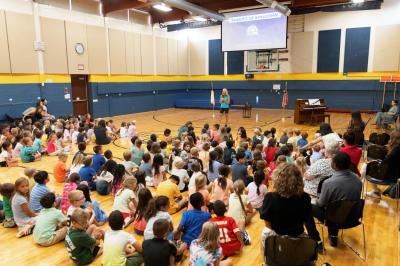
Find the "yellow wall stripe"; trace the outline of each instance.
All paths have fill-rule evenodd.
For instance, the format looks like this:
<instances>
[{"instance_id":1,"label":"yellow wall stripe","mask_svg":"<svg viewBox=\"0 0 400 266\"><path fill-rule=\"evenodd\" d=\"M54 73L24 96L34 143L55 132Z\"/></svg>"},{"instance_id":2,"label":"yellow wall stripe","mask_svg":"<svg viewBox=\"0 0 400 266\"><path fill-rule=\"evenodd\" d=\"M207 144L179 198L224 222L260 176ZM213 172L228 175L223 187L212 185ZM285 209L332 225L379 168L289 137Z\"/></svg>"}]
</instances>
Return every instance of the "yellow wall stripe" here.
<instances>
[{"instance_id":1,"label":"yellow wall stripe","mask_svg":"<svg viewBox=\"0 0 400 266\"><path fill-rule=\"evenodd\" d=\"M107 83L110 82L166 82L189 81L241 81L246 80L243 74L239 75L210 75L188 76L174 76L130 75L90 75L89 80L91 82ZM277 73L255 74L253 80L376 80L385 75L400 75L400 72L366 72L364 73L349 73L348 75L344 75L341 73L302 73L298 74L290 73ZM10 74L0 74L0 84L12 84L41 83L71 83L70 75L56 75L20 74L12 75Z\"/></svg>"},{"instance_id":2,"label":"yellow wall stripe","mask_svg":"<svg viewBox=\"0 0 400 266\"><path fill-rule=\"evenodd\" d=\"M47 74L43 75L35 74L0 74L0 84L17 84L38 83L38 84L45 83L70 83L71 81L70 75L51 75Z\"/></svg>"}]
</instances>

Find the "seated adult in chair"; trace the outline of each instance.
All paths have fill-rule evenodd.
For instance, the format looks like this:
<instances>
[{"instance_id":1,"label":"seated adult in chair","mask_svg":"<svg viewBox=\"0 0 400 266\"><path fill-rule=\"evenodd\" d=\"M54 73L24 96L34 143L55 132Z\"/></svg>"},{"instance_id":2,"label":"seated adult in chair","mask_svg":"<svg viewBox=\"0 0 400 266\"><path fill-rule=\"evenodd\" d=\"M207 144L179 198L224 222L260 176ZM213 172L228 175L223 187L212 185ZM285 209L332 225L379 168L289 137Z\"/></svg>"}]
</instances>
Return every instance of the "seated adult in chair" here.
<instances>
[{"instance_id":1,"label":"seated adult in chair","mask_svg":"<svg viewBox=\"0 0 400 266\"><path fill-rule=\"evenodd\" d=\"M304 226L305 224L309 236L318 242L318 248L319 252L323 252L323 245L318 232L311 212L312 208L310 196L303 191L303 182L300 170L293 164L284 163L277 168L273 174L273 192L267 193L264 199L260 214L260 218L265 220L265 227L261 236L263 251L266 237L274 235L304 236Z\"/></svg>"},{"instance_id":2,"label":"seated adult in chair","mask_svg":"<svg viewBox=\"0 0 400 266\"><path fill-rule=\"evenodd\" d=\"M317 201L312 210L313 216L317 218L322 222L325 220L325 209L330 203L342 200L360 200L362 188L362 183L357 175L350 170L351 160L349 154L342 152L338 152L332 159L332 167L335 171L331 178L327 179L323 184L320 196ZM337 239L339 229L334 225L328 225L329 238L331 246L336 247L337 245L338 237Z\"/></svg>"},{"instance_id":3,"label":"seated adult in chair","mask_svg":"<svg viewBox=\"0 0 400 266\"><path fill-rule=\"evenodd\" d=\"M392 181L390 182L395 183L398 178L400 178L400 169L399 165L400 159L400 131L393 131L390 136L390 140L387 146L388 148L388 152L384 159L382 160L382 164L387 164L387 171L385 176L385 180ZM382 193L376 184L371 183L373 190L367 193L368 196L380 199ZM366 169L365 165L362 169Z\"/></svg>"},{"instance_id":4,"label":"seated adult in chair","mask_svg":"<svg viewBox=\"0 0 400 266\"><path fill-rule=\"evenodd\" d=\"M390 123L395 121L396 115L398 115L399 110L398 107L398 100L395 99L391 101L391 108L386 112L378 112L375 118L375 123L377 127L382 127L385 121Z\"/></svg>"}]
</instances>

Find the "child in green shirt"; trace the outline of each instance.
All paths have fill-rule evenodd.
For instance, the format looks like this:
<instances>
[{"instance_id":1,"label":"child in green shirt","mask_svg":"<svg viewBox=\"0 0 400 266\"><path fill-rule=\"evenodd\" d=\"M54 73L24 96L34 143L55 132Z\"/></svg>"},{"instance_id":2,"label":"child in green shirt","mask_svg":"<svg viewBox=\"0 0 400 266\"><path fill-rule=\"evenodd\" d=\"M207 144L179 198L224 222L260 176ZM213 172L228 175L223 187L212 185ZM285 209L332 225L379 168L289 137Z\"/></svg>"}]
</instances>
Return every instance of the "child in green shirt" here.
<instances>
[{"instance_id":1,"label":"child in green shirt","mask_svg":"<svg viewBox=\"0 0 400 266\"><path fill-rule=\"evenodd\" d=\"M21 159L21 161L25 163L32 162L37 161L35 160L40 160L41 156L41 154L39 153L35 153L35 152L32 146L33 142L31 138L29 137L25 137L23 140L23 145L24 145L21 149L20 153Z\"/></svg>"},{"instance_id":2,"label":"child in green shirt","mask_svg":"<svg viewBox=\"0 0 400 266\"><path fill-rule=\"evenodd\" d=\"M104 231L95 227L89 227L93 230L87 230L88 226L88 215L82 208L78 208L73 211L71 218L72 223L72 227L69 231L65 239L65 245L69 254L71 259L78 265L85 265L89 264L94 261L97 256L101 255L102 251L99 246L100 240L104 239Z\"/></svg>"},{"instance_id":3,"label":"child in green shirt","mask_svg":"<svg viewBox=\"0 0 400 266\"><path fill-rule=\"evenodd\" d=\"M15 188L14 184L10 183L5 183L0 186L0 193L3 197L3 206L4 214L5 218L2 224L5 228L9 228L17 226L16 225L13 216L12 208L11 205L11 201L10 201L12 197L15 192Z\"/></svg>"}]
</instances>

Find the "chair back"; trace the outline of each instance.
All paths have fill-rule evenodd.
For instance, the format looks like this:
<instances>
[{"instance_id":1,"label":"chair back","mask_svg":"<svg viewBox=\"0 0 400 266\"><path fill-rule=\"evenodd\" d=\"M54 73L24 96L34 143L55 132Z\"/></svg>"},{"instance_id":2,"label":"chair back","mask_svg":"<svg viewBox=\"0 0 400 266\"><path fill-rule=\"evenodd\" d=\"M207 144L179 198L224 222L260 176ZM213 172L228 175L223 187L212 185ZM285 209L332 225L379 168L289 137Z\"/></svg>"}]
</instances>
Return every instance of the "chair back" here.
<instances>
[{"instance_id":1,"label":"chair back","mask_svg":"<svg viewBox=\"0 0 400 266\"><path fill-rule=\"evenodd\" d=\"M369 145L367 149L367 157L371 159L376 159L383 160L385 157L387 153L387 151L386 147L378 145Z\"/></svg>"},{"instance_id":2,"label":"chair back","mask_svg":"<svg viewBox=\"0 0 400 266\"><path fill-rule=\"evenodd\" d=\"M387 145L390 139L390 135L386 133L383 133L379 134L375 132L373 133L371 133L369 137L369 142L370 142L377 145Z\"/></svg>"},{"instance_id":3,"label":"chair back","mask_svg":"<svg viewBox=\"0 0 400 266\"><path fill-rule=\"evenodd\" d=\"M363 215L364 202L363 198L358 200L342 200L333 202L328 204L325 214L325 220L327 225L331 224L336 225L340 229L344 229L351 228L357 226L361 223L361 219Z\"/></svg>"},{"instance_id":4,"label":"chair back","mask_svg":"<svg viewBox=\"0 0 400 266\"><path fill-rule=\"evenodd\" d=\"M297 266L314 265L314 261L316 261L318 256L317 249L317 243L315 240L305 237L295 237L287 236L275 235L273 236L269 236L265 241L265 245L264 254L266 261L268 265L281 266Z\"/></svg>"},{"instance_id":5,"label":"chair back","mask_svg":"<svg viewBox=\"0 0 400 266\"><path fill-rule=\"evenodd\" d=\"M366 175L380 180L385 180L388 170L388 165L377 161L373 161L367 164Z\"/></svg>"}]
</instances>

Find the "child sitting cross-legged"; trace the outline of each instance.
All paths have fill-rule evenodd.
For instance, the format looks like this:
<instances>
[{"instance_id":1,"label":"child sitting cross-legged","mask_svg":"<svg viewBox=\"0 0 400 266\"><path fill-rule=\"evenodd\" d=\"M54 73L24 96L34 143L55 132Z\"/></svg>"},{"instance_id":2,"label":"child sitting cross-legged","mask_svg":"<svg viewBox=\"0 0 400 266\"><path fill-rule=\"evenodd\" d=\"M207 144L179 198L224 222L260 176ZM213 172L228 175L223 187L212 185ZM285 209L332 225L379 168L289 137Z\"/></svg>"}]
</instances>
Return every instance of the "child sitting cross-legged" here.
<instances>
[{"instance_id":1,"label":"child sitting cross-legged","mask_svg":"<svg viewBox=\"0 0 400 266\"><path fill-rule=\"evenodd\" d=\"M12 198L11 205L15 222L18 227L18 232L16 236L19 238L31 234L34 226L36 222L36 218L37 214L29 208L29 183L27 179L22 177L15 180L15 194Z\"/></svg>"},{"instance_id":2,"label":"child sitting cross-legged","mask_svg":"<svg viewBox=\"0 0 400 266\"><path fill-rule=\"evenodd\" d=\"M3 201L4 219L2 223L3 227L8 228L16 227L14 226L16 225L14 220L13 215L11 204L11 200L15 193L15 188L14 184L10 183L3 183L0 187L0 194L2 195L3 199Z\"/></svg>"},{"instance_id":3,"label":"child sitting cross-legged","mask_svg":"<svg viewBox=\"0 0 400 266\"><path fill-rule=\"evenodd\" d=\"M210 219L211 217L210 213L208 212L201 211L202 206L204 206L204 200L203 195L199 192L194 192L190 197L190 204L193 206L193 210L190 210L183 212L181 221L175 233L175 239L179 239L180 233L182 233L182 240L190 247L191 242L199 236L201 232L202 225Z\"/></svg>"},{"instance_id":4,"label":"child sitting cross-legged","mask_svg":"<svg viewBox=\"0 0 400 266\"><path fill-rule=\"evenodd\" d=\"M168 199L169 197L169 206L170 204L169 213L173 214L177 212L183 208L187 206L187 198L184 198L181 194L179 190L178 185L180 181L179 177L171 174L170 178L165 181L161 182L157 188L156 194L160 196L162 195L167 197Z\"/></svg>"},{"instance_id":5,"label":"child sitting cross-legged","mask_svg":"<svg viewBox=\"0 0 400 266\"><path fill-rule=\"evenodd\" d=\"M182 243L179 248L172 242L166 239L170 229L171 222L165 219L158 219L153 222L152 228L152 235L154 235L154 238L148 239L143 242L143 253L144 261L146 266L158 266L160 265L171 266L175 265L175 261L177 261L176 256L181 256L187 247L185 243Z\"/></svg>"},{"instance_id":6,"label":"child sitting cross-legged","mask_svg":"<svg viewBox=\"0 0 400 266\"><path fill-rule=\"evenodd\" d=\"M104 239L104 232L101 230L88 224L89 215L83 209L75 208L71 215L71 227L65 239L65 245L69 254L71 259L78 265L87 265L94 261L97 256L101 255L102 251L99 246L100 240Z\"/></svg>"},{"instance_id":7,"label":"child sitting cross-legged","mask_svg":"<svg viewBox=\"0 0 400 266\"><path fill-rule=\"evenodd\" d=\"M40 204L40 200L42 196L43 196L50 191L46 184L50 181L49 179L48 172L44 171L39 171L34 175L34 179L36 183L32 190L30 194L30 207L34 212L38 213L42 209L42 205Z\"/></svg>"},{"instance_id":8,"label":"child sitting cross-legged","mask_svg":"<svg viewBox=\"0 0 400 266\"><path fill-rule=\"evenodd\" d=\"M134 215L137 205L135 192L137 187L137 182L136 178L132 177L127 177L123 182L123 186L121 190L119 190L114 199L112 210L117 210L121 211L124 218L125 223L128 223L133 215Z\"/></svg>"},{"instance_id":9,"label":"child sitting cross-legged","mask_svg":"<svg viewBox=\"0 0 400 266\"><path fill-rule=\"evenodd\" d=\"M153 226L155 222L159 219L163 219L167 221L169 224L169 228L168 232L172 232L173 228L172 219L169 213L168 214L168 210L170 206L168 197L164 196L159 196L157 197L152 199L149 203L144 217L147 222L146 227L144 233L144 239L146 240L155 238L154 237L153 230Z\"/></svg>"},{"instance_id":10,"label":"child sitting cross-legged","mask_svg":"<svg viewBox=\"0 0 400 266\"><path fill-rule=\"evenodd\" d=\"M13 148L11 143L7 141L5 141L2 145L2 150L0 154L0 167L10 167L17 166L18 164L18 158L14 157L13 156Z\"/></svg>"},{"instance_id":11,"label":"child sitting cross-legged","mask_svg":"<svg viewBox=\"0 0 400 266\"><path fill-rule=\"evenodd\" d=\"M24 146L22 147L20 152L21 160L24 163L34 162L35 161L40 160L41 156L41 154L39 153L35 153L34 149L32 147L33 143L32 138L28 137L25 137L22 142Z\"/></svg>"},{"instance_id":12,"label":"child sitting cross-legged","mask_svg":"<svg viewBox=\"0 0 400 266\"><path fill-rule=\"evenodd\" d=\"M133 217L134 221L133 220L133 225L135 233L139 235L143 235L147 224L147 222L145 218L145 214L150 201L150 200L154 199L153 198L152 194L148 188L140 188L138 194L138 207L137 205L136 211Z\"/></svg>"},{"instance_id":13,"label":"child sitting cross-legged","mask_svg":"<svg viewBox=\"0 0 400 266\"><path fill-rule=\"evenodd\" d=\"M103 252L103 266L139 266L143 261L143 256L138 252L142 252L142 244L135 239L132 235L127 232L123 231L124 222L124 218L121 212L117 210L110 212L108 220L111 230L106 231L104 239Z\"/></svg>"},{"instance_id":14,"label":"child sitting cross-legged","mask_svg":"<svg viewBox=\"0 0 400 266\"><path fill-rule=\"evenodd\" d=\"M67 232L67 222L64 216L61 211L55 208L56 198L55 193L47 193L40 199L40 203L43 208L40 213L37 219L35 227L33 231L33 236L34 242L42 246L48 247L53 245L65 239Z\"/></svg>"},{"instance_id":15,"label":"child sitting cross-legged","mask_svg":"<svg viewBox=\"0 0 400 266\"><path fill-rule=\"evenodd\" d=\"M242 249L243 245L243 240L241 236L240 230L237 226L236 222L232 217L228 217L224 215L226 211L225 205L223 201L217 200L213 205L213 210L216 215L216 217L211 218L210 221L214 222L218 225L220 234L219 241L220 245L222 249L222 253L225 257L240 253Z\"/></svg>"},{"instance_id":16,"label":"child sitting cross-legged","mask_svg":"<svg viewBox=\"0 0 400 266\"><path fill-rule=\"evenodd\" d=\"M91 210L94 216L94 218L93 222L98 226L100 226L104 224L107 220L107 216L105 212L100 208L100 205L98 201L94 200L91 199L90 194L90 190L87 184L83 183L79 185L76 189L82 191L85 197L85 201L83 205L81 207L88 210Z\"/></svg>"},{"instance_id":17,"label":"child sitting cross-legged","mask_svg":"<svg viewBox=\"0 0 400 266\"><path fill-rule=\"evenodd\" d=\"M245 245L250 245L251 241L250 237L245 230L246 225L250 224L252 218L256 213L249 200L247 195L244 194L245 188L244 182L242 180L238 180L234 182L234 191L236 192L231 194L229 200L229 206L228 215L235 219L238 226L241 231L244 241Z\"/></svg>"},{"instance_id":18,"label":"child sitting cross-legged","mask_svg":"<svg viewBox=\"0 0 400 266\"><path fill-rule=\"evenodd\" d=\"M70 205L70 203L68 199L68 193L76 189L78 185L80 182L80 177L78 173L72 173L69 177L67 181L65 182L62 195L61 204L60 204L62 212L65 214L66 214Z\"/></svg>"}]
</instances>

